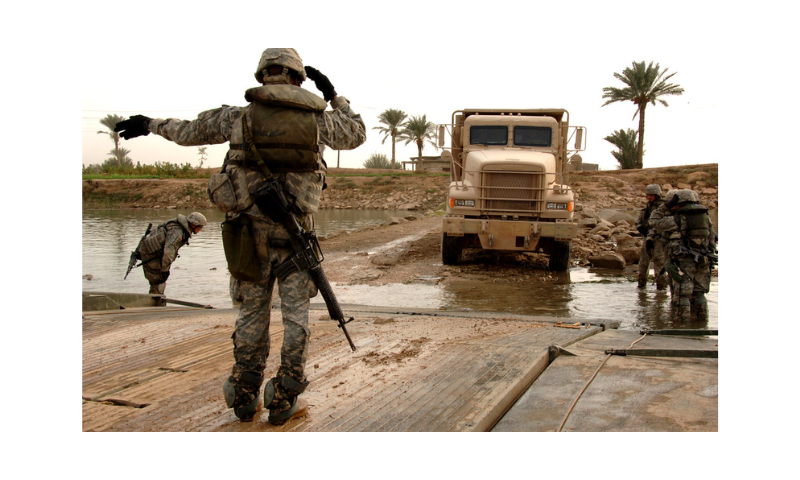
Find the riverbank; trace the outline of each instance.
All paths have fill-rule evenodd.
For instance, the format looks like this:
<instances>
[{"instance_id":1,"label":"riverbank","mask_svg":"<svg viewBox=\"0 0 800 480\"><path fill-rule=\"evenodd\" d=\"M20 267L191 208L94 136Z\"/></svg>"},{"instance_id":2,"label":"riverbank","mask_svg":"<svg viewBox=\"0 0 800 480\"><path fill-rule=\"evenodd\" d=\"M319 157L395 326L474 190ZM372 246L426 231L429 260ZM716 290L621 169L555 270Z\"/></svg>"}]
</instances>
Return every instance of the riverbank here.
<instances>
[{"instance_id":1,"label":"riverbank","mask_svg":"<svg viewBox=\"0 0 800 480\"><path fill-rule=\"evenodd\" d=\"M400 238L414 238L401 246L383 248L380 254L363 258L364 268L342 273L346 282L371 282L408 281L416 277L400 278L404 275L438 275L441 269L445 274L450 267L439 267L431 272L432 264L440 263L441 220L450 176L441 174L417 174L384 170L348 169L331 168L320 205L320 209L409 209L414 215L393 220L391 227L374 227L355 233L334 232L326 237L326 255L366 249L388 244ZM568 181L576 191L576 219L582 226L579 236L573 241L572 259L575 264L587 264L603 255L621 263L617 254L624 259L624 265L633 273L642 239L634 227L636 211L645 206L644 187L650 183L659 183L664 191L673 188L690 188L698 192L702 203L712 209L718 208L718 164L705 164L632 170L585 171L569 173ZM82 182L83 208L140 208L185 210L214 208L205 194L207 179L123 179L119 180L86 180ZM507 260L513 271L514 266L547 268L546 258L535 254L514 254L498 258L494 255L474 251L471 258L479 263L489 263Z\"/></svg>"}]
</instances>

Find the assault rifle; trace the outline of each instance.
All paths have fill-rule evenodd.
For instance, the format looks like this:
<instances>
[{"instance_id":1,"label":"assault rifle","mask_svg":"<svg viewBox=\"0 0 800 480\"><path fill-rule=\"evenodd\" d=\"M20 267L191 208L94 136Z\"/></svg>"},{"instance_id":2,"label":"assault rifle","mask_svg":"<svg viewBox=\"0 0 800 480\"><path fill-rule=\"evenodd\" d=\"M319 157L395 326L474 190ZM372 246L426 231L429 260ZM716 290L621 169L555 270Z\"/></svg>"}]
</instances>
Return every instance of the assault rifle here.
<instances>
[{"instance_id":1,"label":"assault rifle","mask_svg":"<svg viewBox=\"0 0 800 480\"><path fill-rule=\"evenodd\" d=\"M330 284L320 264L324 259L316 235L314 231L307 231L300 226L296 218L289 212L289 205L283 193L282 188L274 177L270 175L266 179L264 184L256 190L252 196L260 211L271 218L275 222L283 225L290 235L289 243L294 252L289 258L275 268L275 274L281 281L296 271L308 270L324 300L331 318L337 321L345 336L352 350L356 352L356 347L346 329L345 325L355 319L351 316L346 320Z\"/></svg>"},{"instance_id":2,"label":"assault rifle","mask_svg":"<svg viewBox=\"0 0 800 480\"><path fill-rule=\"evenodd\" d=\"M129 262L126 273L124 279L126 279L131 270L137 266L142 264L136 265L137 260L141 259L139 252L143 242L151 230L152 224L150 222L145 232L134 251L131 254Z\"/></svg>"}]
</instances>

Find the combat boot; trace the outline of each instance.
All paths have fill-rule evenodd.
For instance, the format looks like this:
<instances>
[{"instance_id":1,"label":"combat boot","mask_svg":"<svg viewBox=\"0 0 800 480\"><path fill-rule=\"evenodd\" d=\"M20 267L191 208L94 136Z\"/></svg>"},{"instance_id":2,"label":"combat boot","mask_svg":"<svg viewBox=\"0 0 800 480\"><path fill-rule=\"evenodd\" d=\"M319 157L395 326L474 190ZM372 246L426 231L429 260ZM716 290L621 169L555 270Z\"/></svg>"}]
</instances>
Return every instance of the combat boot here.
<instances>
[{"instance_id":1,"label":"combat boot","mask_svg":"<svg viewBox=\"0 0 800 480\"><path fill-rule=\"evenodd\" d=\"M270 412L268 419L269 423L275 425L282 425L292 418L297 418L305 416L308 410L308 405L307 401L297 398L305 389L309 382L299 382L287 375L279 375L269 380L264 389L263 401L265 406Z\"/></svg>"},{"instance_id":2,"label":"combat boot","mask_svg":"<svg viewBox=\"0 0 800 480\"><path fill-rule=\"evenodd\" d=\"M708 306L706 302L704 302L693 306L696 313L697 323L707 324L709 319Z\"/></svg>"},{"instance_id":3,"label":"combat boot","mask_svg":"<svg viewBox=\"0 0 800 480\"><path fill-rule=\"evenodd\" d=\"M270 414L268 418L268 422L273 425L282 425L294 418L299 418L305 416L308 411L308 405L307 401L296 396L293 403L290 408L281 412L276 412L270 409Z\"/></svg>"}]
</instances>

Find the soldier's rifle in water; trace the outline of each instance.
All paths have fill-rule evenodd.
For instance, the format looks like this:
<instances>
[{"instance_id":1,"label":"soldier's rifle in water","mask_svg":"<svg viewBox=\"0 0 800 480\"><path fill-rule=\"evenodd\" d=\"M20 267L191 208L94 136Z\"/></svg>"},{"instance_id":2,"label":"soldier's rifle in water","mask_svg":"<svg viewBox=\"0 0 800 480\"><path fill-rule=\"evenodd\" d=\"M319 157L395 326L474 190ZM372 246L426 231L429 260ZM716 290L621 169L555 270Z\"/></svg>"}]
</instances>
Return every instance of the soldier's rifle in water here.
<instances>
[{"instance_id":1,"label":"soldier's rifle in water","mask_svg":"<svg viewBox=\"0 0 800 480\"><path fill-rule=\"evenodd\" d=\"M136 267L142 264L136 265L136 262L141 259L139 252L143 242L150 232L153 224L149 223L147 228L144 234L140 240L136 248L132 251L126 273L124 279L126 279L131 270Z\"/></svg>"},{"instance_id":2,"label":"soldier's rifle in water","mask_svg":"<svg viewBox=\"0 0 800 480\"><path fill-rule=\"evenodd\" d=\"M289 205L281 188L274 176L270 175L265 178L265 183L254 192L253 196L254 202L262 212L274 221L283 225L290 235L289 242L294 253L290 257L275 268L275 274L281 281L296 271L308 270L312 279L319 290L325 302L331 318L337 321L345 336L352 350L356 352L356 348L345 326L355 318L350 317L346 320L330 284L324 272L320 263L324 258L314 231L307 231L301 227L296 218L290 212Z\"/></svg>"}]
</instances>

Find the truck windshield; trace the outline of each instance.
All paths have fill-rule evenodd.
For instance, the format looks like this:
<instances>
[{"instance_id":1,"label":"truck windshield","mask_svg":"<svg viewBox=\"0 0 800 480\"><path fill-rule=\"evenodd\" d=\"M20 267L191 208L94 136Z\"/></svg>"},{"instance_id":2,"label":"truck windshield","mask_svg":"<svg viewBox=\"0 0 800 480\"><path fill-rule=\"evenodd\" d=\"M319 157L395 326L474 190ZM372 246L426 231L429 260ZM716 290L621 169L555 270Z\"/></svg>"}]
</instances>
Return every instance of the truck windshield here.
<instances>
[{"instance_id":1,"label":"truck windshield","mask_svg":"<svg viewBox=\"0 0 800 480\"><path fill-rule=\"evenodd\" d=\"M508 126L470 126L470 144L491 145L506 145L508 141Z\"/></svg>"},{"instance_id":2,"label":"truck windshield","mask_svg":"<svg viewBox=\"0 0 800 480\"><path fill-rule=\"evenodd\" d=\"M551 141L552 131L550 127L518 126L514 127L514 145L523 146L528 146L547 147L551 146Z\"/></svg>"}]
</instances>

